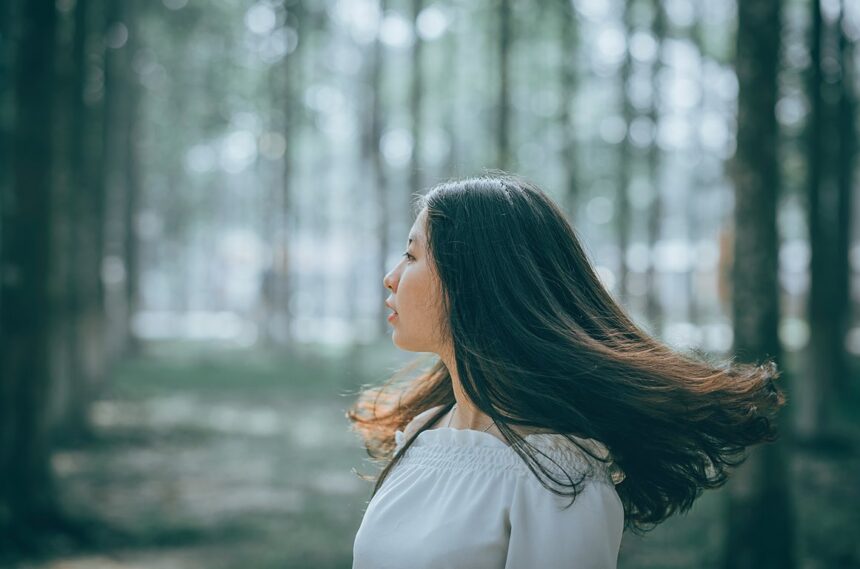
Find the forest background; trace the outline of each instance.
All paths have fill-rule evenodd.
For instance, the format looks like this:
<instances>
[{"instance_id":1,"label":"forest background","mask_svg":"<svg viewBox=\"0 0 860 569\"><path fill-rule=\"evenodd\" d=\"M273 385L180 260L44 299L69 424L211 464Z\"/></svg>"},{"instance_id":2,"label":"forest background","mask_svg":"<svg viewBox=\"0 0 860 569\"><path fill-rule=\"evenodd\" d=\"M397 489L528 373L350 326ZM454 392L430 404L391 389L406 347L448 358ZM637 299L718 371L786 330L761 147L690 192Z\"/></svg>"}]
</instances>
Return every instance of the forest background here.
<instances>
[{"instance_id":1,"label":"forest background","mask_svg":"<svg viewBox=\"0 0 860 569\"><path fill-rule=\"evenodd\" d=\"M643 537L625 534L618 565L624 568L860 568L860 247L856 158L860 3L850 0L558 0L539 3L508 0L5 0L0 12L0 566L32 568L350 567L353 539L371 490L354 472L377 472L343 415L362 386L381 382L414 357L391 345L381 277L396 263L412 221L411 198L443 180L501 168L534 181L558 201L582 237L604 285L645 329L677 350L701 350L725 359L778 361L789 403L780 420L780 442L756 449L724 488L705 493L693 507Z\"/></svg>"}]
</instances>

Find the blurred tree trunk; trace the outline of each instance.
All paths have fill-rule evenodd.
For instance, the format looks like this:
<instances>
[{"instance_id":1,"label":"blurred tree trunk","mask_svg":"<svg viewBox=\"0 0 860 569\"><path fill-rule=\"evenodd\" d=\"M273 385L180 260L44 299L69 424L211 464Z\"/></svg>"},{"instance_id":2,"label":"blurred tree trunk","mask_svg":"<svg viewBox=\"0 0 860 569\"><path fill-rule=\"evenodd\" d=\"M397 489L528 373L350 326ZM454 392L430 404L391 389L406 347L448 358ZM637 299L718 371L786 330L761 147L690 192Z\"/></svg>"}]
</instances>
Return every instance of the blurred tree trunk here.
<instances>
[{"instance_id":1,"label":"blurred tree trunk","mask_svg":"<svg viewBox=\"0 0 860 569\"><path fill-rule=\"evenodd\" d=\"M49 414L51 424L57 423L65 414L75 388L76 377L73 354L75 349L74 318L74 266L76 262L77 248L72 238L74 231L74 210L77 191L75 184L78 177L79 163L75 162L74 149L80 143L72 139L72 126L76 109L73 99L80 73L74 58L75 37L78 32L75 28L76 20L74 10L59 10L58 15L55 52L55 70L53 106L53 149L51 215L53 257L50 262L49 291L51 302L52 323L50 329L50 368L52 393Z\"/></svg>"},{"instance_id":2,"label":"blurred tree trunk","mask_svg":"<svg viewBox=\"0 0 860 569\"><path fill-rule=\"evenodd\" d=\"M706 150L702 147L701 136L696 134L691 150L696 153L693 159L698 162L693 168L693 185L686 194L686 221L687 243L694 255L686 273L688 322L699 327L706 324L702 315L704 305L703 301L706 296L699 292L700 275L697 266L697 246L701 237L707 237L708 223L700 205L701 199L707 197L707 187L709 180L703 175L701 164L706 158L705 154ZM704 15L703 5L699 4L695 7L696 14L690 36L700 56L698 72L699 87L701 90L698 103L692 110L695 122L699 124L706 112L706 78L705 71L706 55L703 35Z\"/></svg>"},{"instance_id":3,"label":"blurred tree trunk","mask_svg":"<svg viewBox=\"0 0 860 569\"><path fill-rule=\"evenodd\" d=\"M105 95L104 148L105 221L104 264L102 273L105 281L105 297L107 316L107 345L109 366L115 364L128 350L129 311L126 282L129 277L129 270L126 247L127 231L126 225L129 196L128 177L128 148L132 114L128 75L130 71L129 44L130 32L129 23L126 18L129 0L107 1L105 40L107 45L104 74Z\"/></svg>"},{"instance_id":4,"label":"blurred tree trunk","mask_svg":"<svg viewBox=\"0 0 860 569\"><path fill-rule=\"evenodd\" d=\"M822 17L820 0L812 0L810 47L809 93L810 109L807 134L809 147L808 200L810 257L810 283L808 303L810 338L806 377L797 428L804 437L810 437L828 430L842 375L847 371L845 337L848 321L848 299L841 278L847 277L847 272L841 265L848 263L847 251L843 254L840 241L841 228L840 195L843 152L840 102L843 98L840 71L835 65L826 65L825 60L840 61L839 31L825 24Z\"/></svg>"},{"instance_id":5,"label":"blurred tree trunk","mask_svg":"<svg viewBox=\"0 0 860 569\"><path fill-rule=\"evenodd\" d=\"M71 122L69 136L75 168L73 207L75 221L71 241L75 250L70 295L73 324L69 329L73 374L72 389L60 420L60 432L69 440L79 440L92 434L87 411L95 389L103 383L105 370L104 332L105 318L101 274L104 216L104 187L101 179L102 157L103 88L100 81L104 59L103 33L104 9L101 0L77 0L75 4L75 32L73 50L75 70L74 86L70 102Z\"/></svg>"},{"instance_id":6,"label":"blurred tree trunk","mask_svg":"<svg viewBox=\"0 0 860 569\"><path fill-rule=\"evenodd\" d=\"M12 199L15 194L12 153L15 146L15 82L17 78L15 71L15 59L19 48L21 21L18 12L22 2L0 2L0 84L13 87L0 89L0 266L5 266L8 255L6 241L9 230L8 221L14 213ZM0 553L8 540L7 532L10 528L11 521L5 488L9 487L5 473L9 468L15 428L15 398L17 383L6 372L9 347L0 343L0 420ZM0 335L6 326L4 311L7 295L2 287L3 279L0 279Z\"/></svg>"},{"instance_id":7,"label":"blurred tree trunk","mask_svg":"<svg viewBox=\"0 0 860 569\"><path fill-rule=\"evenodd\" d=\"M848 395L844 378L848 376L848 364L845 340L850 321L849 268L850 200L853 165L853 137L854 123L850 93L853 86L845 81L845 74L851 77L850 60L845 60L847 43L841 25L830 26L823 21L820 0L812 0L809 85L810 110L807 133L809 162L808 177L808 209L811 256L808 313L810 332L807 363L808 367L797 427L805 438L824 433L834 426L831 421L838 399Z\"/></svg>"},{"instance_id":8,"label":"blurred tree trunk","mask_svg":"<svg viewBox=\"0 0 860 569\"><path fill-rule=\"evenodd\" d=\"M415 37L412 49L412 56L410 94L410 109L412 120L412 127L413 149L410 162L410 193L420 192L423 188L422 173L422 154L423 150L421 142L423 134L422 116L423 112L423 42L418 31L418 19L423 7L423 0L412 0L412 16L415 33ZM411 209L406 213L411 215Z\"/></svg>"},{"instance_id":9,"label":"blurred tree trunk","mask_svg":"<svg viewBox=\"0 0 860 569\"><path fill-rule=\"evenodd\" d=\"M562 157L565 180L564 196L565 208L572 223L576 222L575 216L579 199L578 156L576 132L571 111L575 100L578 86L578 75L577 56L579 49L579 22L576 9L569 0L562 0L559 4L561 12L560 22L560 44L562 53L560 68L560 86L561 98L559 123L563 128L563 137Z\"/></svg>"},{"instance_id":10,"label":"blurred tree trunk","mask_svg":"<svg viewBox=\"0 0 860 569\"><path fill-rule=\"evenodd\" d=\"M805 376L798 420L798 430L801 435L807 437L818 433L826 420L824 409L825 403L832 400L832 385L834 362L829 359L834 351L839 351L836 346L831 347L833 327L827 325L833 316L824 312L832 305L826 295L835 292L826 290L827 276L834 276L828 266L826 233L830 228L827 223L821 224L822 212L820 195L823 183L831 180L822 180L822 176L831 177L823 162L833 154L827 149L833 143L826 134L825 110L822 97L822 79L821 54L823 27L820 0L811 0L811 11L809 85L810 111L807 124L808 156L808 207L810 251L810 288L808 302L810 333L809 353L806 359L809 371ZM824 192L832 192L836 189L825 185Z\"/></svg>"},{"instance_id":11,"label":"blurred tree trunk","mask_svg":"<svg viewBox=\"0 0 860 569\"><path fill-rule=\"evenodd\" d=\"M661 190L662 155L656 137L661 121L660 105L662 93L658 79L662 68L663 46L666 35L666 14L661 0L653 0L654 10L653 31L657 45L657 51L652 70L652 98L649 114L653 127L654 137L648 151L648 159L650 180L651 202L648 212L647 229L649 252L649 260L647 274L646 318L651 332L659 335L663 325L663 316L659 297L662 281L655 265L657 244L660 239L660 228L662 224L663 208Z\"/></svg>"},{"instance_id":12,"label":"blurred tree trunk","mask_svg":"<svg viewBox=\"0 0 860 569\"><path fill-rule=\"evenodd\" d=\"M631 124L634 118L635 111L628 94L628 90L632 67L632 60L630 49L626 49L620 75L622 106L621 113L625 128L625 135L619 146L617 170L617 182L616 197L618 213L615 220L618 242L619 259L618 272L618 286L616 294L623 302L627 300L627 274L626 253L629 246L631 230L631 222L629 192L632 175L633 150L629 133ZM632 34L633 5L629 2L624 5L623 20L625 37L629 38Z\"/></svg>"},{"instance_id":13,"label":"blurred tree trunk","mask_svg":"<svg viewBox=\"0 0 860 569\"><path fill-rule=\"evenodd\" d=\"M372 183L374 190L374 200L377 217L376 231L379 245L377 275L381 275L379 279L379 301L377 323L379 336L387 332L387 315L389 311L384 302L391 292L382 286L382 278L390 269L386 263L390 245L388 234L390 222L388 198L388 184L384 159L381 153L381 140L383 132L383 90L384 46L378 30L373 45L369 63L369 111L365 131L363 159L370 165ZM387 9L387 0L379 0L379 13L383 18Z\"/></svg>"},{"instance_id":14,"label":"blurred tree trunk","mask_svg":"<svg viewBox=\"0 0 860 569\"><path fill-rule=\"evenodd\" d=\"M53 522L56 518L57 504L50 459L48 414L46 406L50 396L49 353L50 329L52 321L49 282L52 247L51 207L54 64L55 35L57 20L55 2L46 0L28 0L20 3L14 26L17 37L14 80L15 99L12 180L3 201L0 244L0 257L5 277L0 282L0 375L3 390L0 399L0 543L5 547L13 530L20 537L27 537L31 529Z\"/></svg>"},{"instance_id":15,"label":"blurred tree trunk","mask_svg":"<svg viewBox=\"0 0 860 569\"><path fill-rule=\"evenodd\" d=\"M837 274L835 279L837 291L834 302L842 306L837 333L838 337L842 339L840 359L842 370L836 376L839 400L844 401L856 396L859 385L852 385L850 363L845 341L852 324L851 264L852 228L852 214L854 210L854 195L857 146L857 94L855 90L856 73L855 42L849 39L846 32L847 23L845 17L848 0L843 0L838 24L839 54L841 65L839 117L838 121L839 127L840 154L839 159L839 179L837 253Z\"/></svg>"},{"instance_id":16,"label":"blurred tree trunk","mask_svg":"<svg viewBox=\"0 0 860 569\"><path fill-rule=\"evenodd\" d=\"M780 2L771 0L752 0L739 3L736 62L739 85L737 150L734 163L735 199L735 233L732 278L734 340L733 351L738 361L757 363L766 358L773 358L781 368L782 353L778 333L780 298L777 276L778 262L778 239L776 219L780 182L777 152L779 135L775 112L777 99L780 40ZM782 429L780 441L751 448L748 459L736 472L728 484L727 526L724 567L734 569L789 569L795 566L793 530L793 514L789 490L789 476L784 449L788 439Z\"/></svg>"},{"instance_id":17,"label":"blurred tree trunk","mask_svg":"<svg viewBox=\"0 0 860 569\"><path fill-rule=\"evenodd\" d=\"M497 112L497 168L506 170L512 166L510 142L510 115L511 111L510 98L510 53L512 38L511 0L499 0L499 31L498 36L499 74Z\"/></svg>"},{"instance_id":18,"label":"blurred tree trunk","mask_svg":"<svg viewBox=\"0 0 860 569\"><path fill-rule=\"evenodd\" d=\"M124 355L134 355L140 352L141 346L132 326L133 318L140 308L140 245L137 231L141 196L140 152L139 148L140 132L140 108L141 86L135 63L135 58L140 47L139 20L146 3L142 0L123 0L126 6L123 18L128 29L128 40L123 52L124 67L122 80L125 84L127 103L126 131L123 135L125 171L125 195L123 215L123 254L126 271L124 284L126 319L122 332L126 337Z\"/></svg>"},{"instance_id":19,"label":"blurred tree trunk","mask_svg":"<svg viewBox=\"0 0 860 569\"><path fill-rule=\"evenodd\" d=\"M188 192L183 190L189 186L188 177L185 173L181 148L184 143L184 137L177 137L167 142L173 149L164 165L167 195L166 203L164 207L164 221L165 249L169 252L162 261L171 266L174 277L171 283L175 292L172 308L176 313L187 313L193 309L192 297L194 293L193 254L194 229L189 221L189 212L192 199ZM189 119L189 99L186 88L181 87L181 82L169 91L170 102L169 111L174 125L183 132L187 132L191 127ZM175 57L174 66L179 77L189 77L192 72L192 67L189 63L191 46L188 36L177 34L175 46ZM210 72L207 76L207 92L216 89L215 81ZM213 212L217 207L216 199L212 201Z\"/></svg>"},{"instance_id":20,"label":"blurred tree trunk","mask_svg":"<svg viewBox=\"0 0 860 569\"><path fill-rule=\"evenodd\" d=\"M0 88L0 196L5 196L11 182L10 168L11 164L10 156L12 148L13 107L14 103L13 94L14 90L7 87L13 84L13 69L14 53L12 37L12 22L16 15L15 13L16 3L12 1L0 2L0 86L6 86L6 88ZM0 215L2 215L3 202L0 198Z\"/></svg>"},{"instance_id":21,"label":"blurred tree trunk","mask_svg":"<svg viewBox=\"0 0 860 569\"><path fill-rule=\"evenodd\" d=\"M275 303L277 318L278 340L280 344L288 346L292 344L292 325L293 317L290 302L293 296L292 284L292 270L290 254L290 239L296 234L295 227L296 212L292 198L293 184L297 179L298 163L294 154L301 131L302 121L302 104L301 100L303 83L302 68L302 56L307 39L306 34L309 28L306 24L307 17L302 1L297 1L292 8L293 17L287 20L294 23L297 37L296 49L284 57L282 72L285 80L284 119L283 134L286 146L284 151L281 196L281 239L279 243L280 249L275 260L274 274L275 278Z\"/></svg>"},{"instance_id":22,"label":"blurred tree trunk","mask_svg":"<svg viewBox=\"0 0 860 569\"><path fill-rule=\"evenodd\" d=\"M462 143L459 125L460 67L459 60L461 49L457 19L455 17L447 34L444 54L445 68L448 72L446 77L447 95L450 102L444 120L444 126L449 142L449 146L445 169L445 176L459 176L462 166L461 147Z\"/></svg>"}]
</instances>

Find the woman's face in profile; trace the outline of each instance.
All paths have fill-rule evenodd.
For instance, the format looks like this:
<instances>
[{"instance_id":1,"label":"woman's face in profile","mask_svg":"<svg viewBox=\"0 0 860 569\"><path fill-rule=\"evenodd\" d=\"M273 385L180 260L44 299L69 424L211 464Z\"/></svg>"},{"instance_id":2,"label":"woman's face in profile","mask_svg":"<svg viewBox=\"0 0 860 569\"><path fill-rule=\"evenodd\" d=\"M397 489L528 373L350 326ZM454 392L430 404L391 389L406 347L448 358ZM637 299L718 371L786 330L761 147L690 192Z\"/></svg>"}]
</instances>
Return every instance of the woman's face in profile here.
<instances>
[{"instance_id":1,"label":"woman's face in profile","mask_svg":"<svg viewBox=\"0 0 860 569\"><path fill-rule=\"evenodd\" d=\"M437 278L432 268L432 261L427 251L425 230L426 210L422 210L417 217L410 231L405 252L398 264L383 278L383 285L390 289L391 293L386 302L396 313L389 316L389 322L393 328L392 340L396 346L406 351L439 353L441 346L437 330L442 317L440 300L441 290Z\"/></svg>"}]
</instances>

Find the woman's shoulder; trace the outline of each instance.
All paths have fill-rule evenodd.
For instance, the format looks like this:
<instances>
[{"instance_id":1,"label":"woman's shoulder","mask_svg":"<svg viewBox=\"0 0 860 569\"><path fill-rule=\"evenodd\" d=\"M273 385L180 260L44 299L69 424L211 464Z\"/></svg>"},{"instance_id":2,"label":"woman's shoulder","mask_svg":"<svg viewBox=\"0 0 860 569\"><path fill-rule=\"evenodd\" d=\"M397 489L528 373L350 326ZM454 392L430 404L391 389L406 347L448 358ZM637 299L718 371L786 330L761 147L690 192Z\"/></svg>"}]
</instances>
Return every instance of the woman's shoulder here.
<instances>
[{"instance_id":1,"label":"woman's shoulder","mask_svg":"<svg viewBox=\"0 0 860 569\"><path fill-rule=\"evenodd\" d=\"M409 437L420 429L438 412L446 406L444 405L438 405L429 408L415 415L408 424L404 427L403 432L407 437Z\"/></svg>"}]
</instances>

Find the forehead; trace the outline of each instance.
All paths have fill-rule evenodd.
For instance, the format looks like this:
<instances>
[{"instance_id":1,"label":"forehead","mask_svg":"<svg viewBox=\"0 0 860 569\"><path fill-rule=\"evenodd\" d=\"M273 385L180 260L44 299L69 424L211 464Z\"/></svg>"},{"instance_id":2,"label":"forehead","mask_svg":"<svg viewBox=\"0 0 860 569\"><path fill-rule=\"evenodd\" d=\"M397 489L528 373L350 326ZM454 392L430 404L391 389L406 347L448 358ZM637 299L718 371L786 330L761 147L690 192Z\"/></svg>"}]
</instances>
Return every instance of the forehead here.
<instances>
[{"instance_id":1,"label":"forehead","mask_svg":"<svg viewBox=\"0 0 860 569\"><path fill-rule=\"evenodd\" d=\"M407 243L410 244L414 243L419 245L424 242L424 230L423 232L424 219L423 210L416 219L411 228L407 239Z\"/></svg>"}]
</instances>

